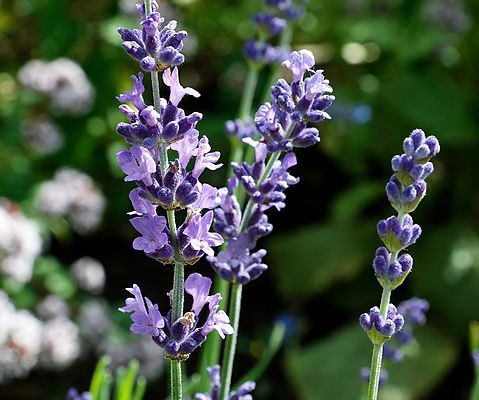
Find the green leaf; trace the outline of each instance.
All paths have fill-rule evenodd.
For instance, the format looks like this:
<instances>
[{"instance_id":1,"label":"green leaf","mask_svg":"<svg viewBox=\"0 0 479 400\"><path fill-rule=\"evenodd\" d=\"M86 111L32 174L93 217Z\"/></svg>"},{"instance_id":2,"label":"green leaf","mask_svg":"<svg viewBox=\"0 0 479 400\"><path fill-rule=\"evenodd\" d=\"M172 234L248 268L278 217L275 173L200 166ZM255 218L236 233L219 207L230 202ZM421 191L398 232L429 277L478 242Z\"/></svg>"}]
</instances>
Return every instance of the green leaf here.
<instances>
[{"instance_id":1,"label":"green leaf","mask_svg":"<svg viewBox=\"0 0 479 400\"><path fill-rule=\"evenodd\" d=\"M268 244L269 262L274 277L283 296L300 300L312 295L325 291L336 281L353 279L361 269L367 265L365 248L375 248L372 242L375 238L373 225L365 224L361 226L354 226L350 223L342 222L333 222L324 225L304 227L299 231L278 235Z\"/></svg>"},{"instance_id":2,"label":"green leaf","mask_svg":"<svg viewBox=\"0 0 479 400\"><path fill-rule=\"evenodd\" d=\"M131 360L128 365L126 372L119 387L119 391L117 395L117 400L131 400L131 396L132 396L136 378L139 371L139 364L137 360Z\"/></svg>"},{"instance_id":3,"label":"green leaf","mask_svg":"<svg viewBox=\"0 0 479 400\"><path fill-rule=\"evenodd\" d=\"M359 379L359 372L362 367L369 366L372 346L367 337L356 323L316 343L303 348L290 351L287 355L285 361L285 368L298 394L297 398L304 400L359 399L366 390L366 384ZM458 351L456 344L431 326L418 329L417 339L420 345L420 351L404 361L389 368L390 382L381 395L381 400L391 400L396 399L407 400L418 399L428 393L448 371L452 366ZM402 397L396 397L399 392Z\"/></svg>"},{"instance_id":4,"label":"green leaf","mask_svg":"<svg viewBox=\"0 0 479 400\"><path fill-rule=\"evenodd\" d=\"M98 362L95 368L91 382L89 391L92 397L92 400L102 400L102 391L103 385L107 377L110 373L107 367L111 361L108 356L103 356Z\"/></svg>"}]
</instances>

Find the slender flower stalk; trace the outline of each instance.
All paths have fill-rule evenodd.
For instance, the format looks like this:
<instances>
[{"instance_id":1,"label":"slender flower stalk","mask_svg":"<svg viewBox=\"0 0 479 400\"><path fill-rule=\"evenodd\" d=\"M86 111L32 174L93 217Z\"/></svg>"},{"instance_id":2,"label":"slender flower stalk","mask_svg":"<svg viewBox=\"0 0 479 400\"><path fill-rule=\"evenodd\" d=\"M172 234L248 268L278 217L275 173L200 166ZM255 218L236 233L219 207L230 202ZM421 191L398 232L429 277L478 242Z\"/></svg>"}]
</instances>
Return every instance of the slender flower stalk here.
<instances>
[{"instance_id":1,"label":"slender flower stalk","mask_svg":"<svg viewBox=\"0 0 479 400\"><path fill-rule=\"evenodd\" d=\"M414 223L410 215L417 207L426 194L427 185L425 180L433 171L433 165L430 161L440 150L438 140L433 136L426 137L422 130L417 129L413 131L409 137L404 140L403 147L405 154L393 156L392 167L394 173L386 186L386 191L389 201L399 215L380 221L377 226L378 233L385 246L377 249L373 264L374 272L383 289L381 299L380 307L373 307L369 312L360 315L360 325L367 334L373 344L368 391L368 400L374 400L378 398L381 376L381 367L385 343L400 333L405 324L405 318L401 313L402 309L397 310L390 302L392 291L402 284L407 276L412 271L413 259L408 253L400 253L415 242L421 234L421 227Z\"/></svg>"},{"instance_id":2,"label":"slender flower stalk","mask_svg":"<svg viewBox=\"0 0 479 400\"><path fill-rule=\"evenodd\" d=\"M315 63L312 53L303 50L292 54L283 64L293 73L293 82L289 84L281 78L271 89L272 103L264 103L256 113L255 122L256 128L260 136L259 141L246 136L243 141L253 147L255 152L255 160L251 165L245 162L232 164L234 176L229 180L228 187L219 190L219 206L215 211L215 230L222 234L229 246L216 256L209 256L208 261L221 278L232 283L232 295L229 307L233 325L238 327L241 307L242 286L260 276L268 267L261 261L267 251L262 250L252 253L258 239L270 233L272 229L265 212L272 207L280 210L285 207L285 190L299 181L287 171L297 163L293 149L299 147L307 147L320 142L318 129L307 127L310 122L319 122L330 117L324 110L333 103L334 97L327 94L333 90L321 72L311 70ZM236 347L238 328L226 339L221 376L221 400L230 400L231 377ZM239 183L248 197L248 201L243 211L235 194Z\"/></svg>"},{"instance_id":3,"label":"slender flower stalk","mask_svg":"<svg viewBox=\"0 0 479 400\"><path fill-rule=\"evenodd\" d=\"M265 17L265 13L259 13L255 18L261 43L266 43L266 40L279 34L278 46L269 46L269 59L260 60L250 57L248 50L250 41L245 46L245 53L247 60L247 73L239 109L237 121L227 121L226 130L230 136L231 151L228 165L227 176L231 176L233 172L232 163L240 163L245 159L251 163L254 158L254 149L249 145L245 150L245 144L241 141L245 137L257 136L257 132L251 119L252 108L258 82L259 73L267 64L271 64L271 70L262 103L266 102L270 96L270 89L278 78L279 67L289 54L286 50L290 48L292 36L292 27L285 21L299 19L305 10L301 7L296 7L286 2L273 2L266 0L265 4L272 13L269 17ZM210 381L208 367L219 363L220 351L220 341L218 337L213 337L208 340L203 349L201 361L200 381L198 387L198 391L206 391ZM221 294L226 305L229 300L230 283L217 277L214 284L215 291ZM243 204L245 193L242 187L238 186L235 191L239 204ZM270 27L266 26L266 31L264 26L266 21L270 21ZM276 57L271 56L276 53Z\"/></svg>"}]
</instances>

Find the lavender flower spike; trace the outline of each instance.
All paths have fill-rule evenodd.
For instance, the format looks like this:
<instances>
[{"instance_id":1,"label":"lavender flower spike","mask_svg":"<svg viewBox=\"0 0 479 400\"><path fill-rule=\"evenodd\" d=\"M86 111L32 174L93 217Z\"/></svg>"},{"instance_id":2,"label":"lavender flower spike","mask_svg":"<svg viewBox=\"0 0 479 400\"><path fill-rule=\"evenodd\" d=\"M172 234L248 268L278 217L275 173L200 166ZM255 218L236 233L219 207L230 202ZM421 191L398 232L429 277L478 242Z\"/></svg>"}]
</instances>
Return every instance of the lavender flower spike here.
<instances>
[{"instance_id":1,"label":"lavender flower spike","mask_svg":"<svg viewBox=\"0 0 479 400\"><path fill-rule=\"evenodd\" d=\"M193 273L185 280L185 291L193 297L192 309L173 321L171 309L164 317L160 312L157 305L152 303L147 297L143 298L140 288L136 285L127 290L135 296L126 300L125 306L119 309L123 313L131 313L132 324L131 331L136 334L152 336L155 343L165 350L167 358L175 360L186 360L192 352L204 342L209 334L215 330L223 337L234 333L227 316L223 311L218 310L221 299L220 294L209 295L211 280L197 273ZM200 316L205 306L208 306L208 313L204 318Z\"/></svg>"},{"instance_id":2,"label":"lavender flower spike","mask_svg":"<svg viewBox=\"0 0 479 400\"><path fill-rule=\"evenodd\" d=\"M219 400L220 398L221 383L220 376L220 365L215 365L215 366L207 368L209 377L210 377L211 386L209 394L203 393L197 393L194 398L194 400ZM256 384L252 381L248 381L239 386L237 390L229 394L229 400L253 400L251 393L255 388Z\"/></svg>"},{"instance_id":3,"label":"lavender flower spike","mask_svg":"<svg viewBox=\"0 0 479 400\"><path fill-rule=\"evenodd\" d=\"M415 323L422 324L425 320L424 314L428 307L427 301L416 299L402 303L399 312L390 304L391 292L403 283L406 277L412 271L413 259L409 254L400 252L415 243L422 233L421 227L413 222L413 218L408 214L414 211L427 192L425 179L435 170L430 160L440 152L439 141L433 136L426 137L422 130L416 129L403 141L403 147L405 154L393 156L391 164L394 173L386 187L386 193L391 204L399 214L380 221L377 226L378 235L385 245L377 249L373 264L373 268L376 276L383 289L380 308L373 307L368 314L361 314L360 319L360 325L367 333L374 346L370 371L372 371L368 389L368 400L374 400L378 398L382 356L397 360L402 359L402 353L399 349L392 346L383 346L385 342L394 336L399 343L406 343L412 340L411 325ZM406 318L411 322L406 325L404 332L399 332L403 326Z\"/></svg>"}]
</instances>

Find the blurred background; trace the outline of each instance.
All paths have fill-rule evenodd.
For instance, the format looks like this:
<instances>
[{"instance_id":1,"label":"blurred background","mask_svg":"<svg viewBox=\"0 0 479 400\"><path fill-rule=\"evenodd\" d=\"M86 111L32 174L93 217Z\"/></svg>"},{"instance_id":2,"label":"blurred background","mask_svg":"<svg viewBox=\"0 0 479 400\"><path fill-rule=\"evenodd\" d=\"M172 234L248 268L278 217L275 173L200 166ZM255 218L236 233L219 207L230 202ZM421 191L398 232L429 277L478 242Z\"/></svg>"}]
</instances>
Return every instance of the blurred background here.
<instances>
[{"instance_id":1,"label":"blurred background","mask_svg":"<svg viewBox=\"0 0 479 400\"><path fill-rule=\"evenodd\" d=\"M371 261L380 243L375 231L376 222L393 214L384 192L392 156L401 152L402 139L418 126L439 138L442 148L430 180L428 196L414 215L424 234L411 250L416 265L406 284L392 294L395 304L414 295L430 301L427 326L417 328L417 340L399 365L386 365L390 378L382 396L384 400L467 399L475 377L468 338L470 322L479 318L479 195L477 158L479 154L479 26L479 3L475 0L310 0L305 18L294 27L293 48L310 48L334 88L337 100L331 110L332 120L321 123L321 145L300 152L295 174L302 182L289 190L286 210L270 216L276 230L262 244L268 251L268 272L245 288L235 379L246 373L264 354L273 324L279 320L287 324L284 344L256 388L254 399L357 399L366 389L358 371L369 363L371 345L357 323L358 315L380 301L380 287L373 275ZM172 283L171 271L131 248L135 233L128 221L130 184L124 183L114 154L126 145L114 129L121 118L115 96L130 87L129 76L138 72L138 65L123 52L116 27L136 27L135 0L0 0L0 344L0 399L5 400L62 399L70 386L86 391L98 356L109 353L114 367L136 357L149 384L145 399L166 398L168 382L159 350L149 339L130 336L128 318L115 311L125 297L124 288L139 282L145 294L163 306ZM199 90L203 97L184 101L186 112L201 111L205 116L199 127L228 162L229 143L222 126L237 115L246 69L242 54L243 43L254 34L253 14L261 8L260 0L160 0L160 11L189 32L182 82ZM190 270L214 276L204 259ZM207 175L209 182L221 187L226 177L220 173ZM193 373L199 358L195 354L186 366ZM261 74L260 84L267 81L268 67ZM265 88L258 87L258 102Z\"/></svg>"}]
</instances>

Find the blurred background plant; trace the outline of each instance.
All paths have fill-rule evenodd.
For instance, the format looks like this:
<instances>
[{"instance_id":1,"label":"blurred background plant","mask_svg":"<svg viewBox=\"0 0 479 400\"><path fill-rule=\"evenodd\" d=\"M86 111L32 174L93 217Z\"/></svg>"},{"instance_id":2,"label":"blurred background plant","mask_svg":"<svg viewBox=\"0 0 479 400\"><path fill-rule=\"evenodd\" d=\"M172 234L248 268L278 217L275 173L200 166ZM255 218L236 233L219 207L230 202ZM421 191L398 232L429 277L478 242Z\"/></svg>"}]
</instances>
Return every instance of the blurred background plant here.
<instances>
[{"instance_id":1,"label":"blurred background plant","mask_svg":"<svg viewBox=\"0 0 479 400\"><path fill-rule=\"evenodd\" d=\"M475 91L479 84L478 20L479 6L475 0L367 0L310 1L304 21L295 28L293 46L311 50L335 87L336 102L331 111L334 120L322 129L322 146L302 151L298 175L304 177L281 216L271 217L276 230L265 245L269 250L266 262L271 266L264 278L252 284L243 307L243 317L234 381L246 374L268 349L269 331L274 320L285 324L286 345L267 370L255 392L256 399L354 399L366 390L358 371L369 362L369 342L357 326L357 316L379 298L379 288L371 278L371 255L378 244L374 229L376 219L389 215L383 194L383 183L389 172L389 161L403 137L417 126L438 137L442 146L427 205L416 212L416 219L429 233L414 250L415 266L411 278L398 292L398 301L414 295L429 300L428 324L417 331L416 344L401 364L388 367L390 378L382 399L468 399L475 377L468 344L468 322L479 317L479 188L475 183L479 145L479 104ZM0 251L0 398L5 399L63 399L69 387L89 388L90 373L99 355L110 354L113 368L138 358L142 375L151 380L145 399L166 397L168 378L162 374L162 356L151 340L137 340L127 333L128 320L116 312L125 286L136 280L147 293L166 293L172 282L159 281L161 267L130 248L134 233L123 215L130 210L127 185L118 184L121 176L114 153L125 146L114 130L118 117L114 95L129 88L128 76L138 67L123 54L117 26L136 26L135 0L0 0ZM206 116L198 127L208 135L227 161L228 141L223 130L224 121L235 117L246 73L241 48L255 30L251 17L258 8L258 0L160 0L161 11L191 32L186 42L187 63L181 71L185 86L193 86L201 92L200 111ZM205 261L194 268L213 277ZM266 82L267 69L260 74L260 85ZM198 360L194 356L187 367L192 369Z\"/></svg>"}]
</instances>

